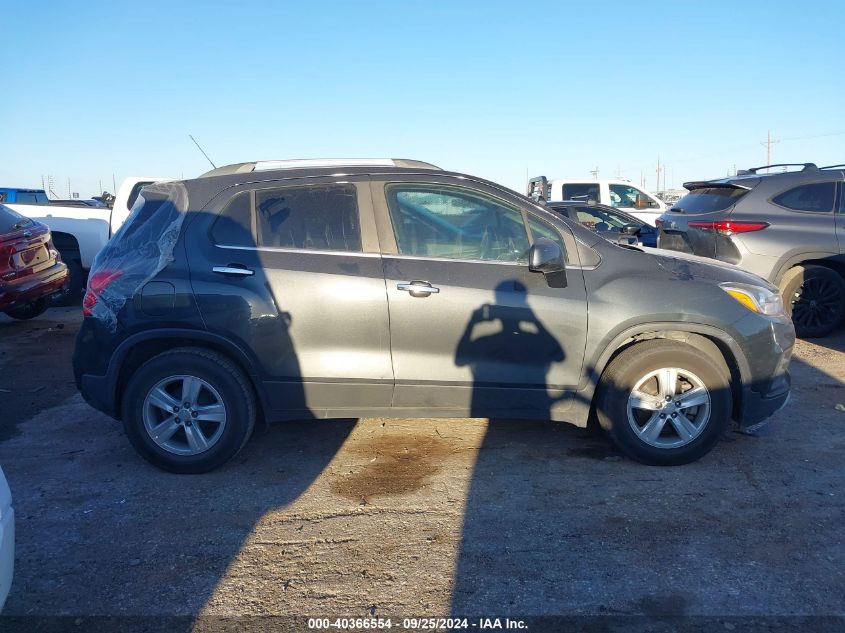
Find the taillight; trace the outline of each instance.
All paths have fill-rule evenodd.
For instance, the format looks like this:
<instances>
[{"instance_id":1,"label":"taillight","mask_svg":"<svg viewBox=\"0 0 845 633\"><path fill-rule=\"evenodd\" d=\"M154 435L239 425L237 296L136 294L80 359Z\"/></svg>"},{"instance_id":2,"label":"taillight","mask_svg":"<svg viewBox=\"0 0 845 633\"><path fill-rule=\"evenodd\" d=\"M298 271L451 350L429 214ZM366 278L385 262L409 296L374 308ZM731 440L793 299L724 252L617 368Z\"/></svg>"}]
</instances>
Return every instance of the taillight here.
<instances>
[{"instance_id":1,"label":"taillight","mask_svg":"<svg viewBox=\"0 0 845 633\"><path fill-rule=\"evenodd\" d=\"M703 222L692 221L687 224L691 228L695 228L709 230L714 230L719 233L730 236L730 235L758 231L764 229L769 226L769 223L763 222L747 222L725 221Z\"/></svg>"},{"instance_id":2,"label":"taillight","mask_svg":"<svg viewBox=\"0 0 845 633\"><path fill-rule=\"evenodd\" d=\"M14 277L16 273L12 261L12 256L15 252L15 249L14 245L9 244L5 245L0 245L0 278L5 279L10 279Z\"/></svg>"},{"instance_id":3,"label":"taillight","mask_svg":"<svg viewBox=\"0 0 845 633\"><path fill-rule=\"evenodd\" d=\"M112 282L122 276L122 272L118 271L98 271L91 274L89 278L86 293L83 300L83 316L91 316L93 309L104 289Z\"/></svg>"},{"instance_id":4,"label":"taillight","mask_svg":"<svg viewBox=\"0 0 845 633\"><path fill-rule=\"evenodd\" d=\"M656 227L660 230L663 226L665 222L665 220L661 219L656 219L655 222Z\"/></svg>"}]
</instances>

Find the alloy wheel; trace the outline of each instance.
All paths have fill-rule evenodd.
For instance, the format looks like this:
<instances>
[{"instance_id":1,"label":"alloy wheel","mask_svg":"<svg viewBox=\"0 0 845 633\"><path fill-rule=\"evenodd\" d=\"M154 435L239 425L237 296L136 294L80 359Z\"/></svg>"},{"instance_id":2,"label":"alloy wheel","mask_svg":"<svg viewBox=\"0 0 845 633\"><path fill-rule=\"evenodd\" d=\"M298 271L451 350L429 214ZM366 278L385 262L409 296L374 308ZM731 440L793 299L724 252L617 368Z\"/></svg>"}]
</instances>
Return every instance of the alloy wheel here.
<instances>
[{"instance_id":1,"label":"alloy wheel","mask_svg":"<svg viewBox=\"0 0 845 633\"><path fill-rule=\"evenodd\" d=\"M839 289L827 279L819 277L805 279L803 284L798 288L791 299L793 321L800 326L812 328L820 328L829 326L832 320L837 318L839 302L840 302Z\"/></svg>"},{"instance_id":2,"label":"alloy wheel","mask_svg":"<svg viewBox=\"0 0 845 633\"><path fill-rule=\"evenodd\" d=\"M161 380L150 389L143 403L143 421L146 431L157 445L173 454L187 456L197 455L210 449L220 439L226 424L226 407L218 391L203 379L189 375L175 375Z\"/></svg>"},{"instance_id":3,"label":"alloy wheel","mask_svg":"<svg viewBox=\"0 0 845 633\"><path fill-rule=\"evenodd\" d=\"M700 436L710 419L711 405L710 392L700 378L688 370L668 367L652 371L638 380L629 395L627 405L628 422L635 433L645 444L664 449L677 448L688 444Z\"/></svg>"}]
</instances>

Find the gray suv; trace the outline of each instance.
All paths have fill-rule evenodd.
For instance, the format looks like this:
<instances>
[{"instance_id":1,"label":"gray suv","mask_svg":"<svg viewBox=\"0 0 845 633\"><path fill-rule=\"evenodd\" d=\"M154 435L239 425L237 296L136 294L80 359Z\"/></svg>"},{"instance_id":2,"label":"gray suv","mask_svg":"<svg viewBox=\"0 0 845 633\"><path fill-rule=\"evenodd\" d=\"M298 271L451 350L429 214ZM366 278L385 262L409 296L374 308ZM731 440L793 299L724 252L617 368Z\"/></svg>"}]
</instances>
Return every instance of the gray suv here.
<instances>
[{"instance_id":1,"label":"gray suv","mask_svg":"<svg viewBox=\"0 0 845 633\"><path fill-rule=\"evenodd\" d=\"M76 383L89 404L122 421L128 438L143 458L173 472L203 472L223 464L244 446L256 421L373 416L430 417L484 417L563 420L583 427L595 419L622 451L643 463L670 465L693 461L712 449L733 418L743 427L755 426L785 404L791 387L787 370L795 335L775 288L756 276L699 258L659 256L613 244L584 227L493 183L416 161L370 160L256 162L218 168L196 179L152 185L143 189L129 219L96 258L89 280L73 362Z\"/></svg>"},{"instance_id":2,"label":"gray suv","mask_svg":"<svg viewBox=\"0 0 845 633\"><path fill-rule=\"evenodd\" d=\"M791 165L774 165L739 171L736 177L685 183L688 193L657 221L660 229L658 247L716 259L741 266L778 286L787 312L793 319L798 337L824 337L840 325L845 317L845 194L845 164L819 168L811 163L804 163L799 172L761 173L764 169L795 166Z\"/></svg>"}]
</instances>

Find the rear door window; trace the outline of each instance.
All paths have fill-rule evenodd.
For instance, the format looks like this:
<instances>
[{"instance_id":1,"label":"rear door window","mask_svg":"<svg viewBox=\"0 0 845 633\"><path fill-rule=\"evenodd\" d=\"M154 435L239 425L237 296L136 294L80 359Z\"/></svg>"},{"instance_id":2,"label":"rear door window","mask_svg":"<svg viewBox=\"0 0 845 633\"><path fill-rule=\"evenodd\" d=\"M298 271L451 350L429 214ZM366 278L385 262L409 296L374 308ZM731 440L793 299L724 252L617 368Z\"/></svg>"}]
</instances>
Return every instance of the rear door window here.
<instances>
[{"instance_id":1,"label":"rear door window","mask_svg":"<svg viewBox=\"0 0 845 633\"><path fill-rule=\"evenodd\" d=\"M362 251L356 187L350 184L333 184L285 187L255 191L255 207L258 246L313 250L358 252Z\"/></svg>"},{"instance_id":2,"label":"rear door window","mask_svg":"<svg viewBox=\"0 0 845 633\"><path fill-rule=\"evenodd\" d=\"M562 185L561 200L577 200L585 202L591 200L597 203L600 198L599 183L566 183Z\"/></svg>"},{"instance_id":3,"label":"rear door window","mask_svg":"<svg viewBox=\"0 0 845 633\"><path fill-rule=\"evenodd\" d=\"M734 187L705 187L694 189L675 203L671 208L681 210L686 213L710 213L723 210L733 205L747 193L746 189Z\"/></svg>"},{"instance_id":4,"label":"rear door window","mask_svg":"<svg viewBox=\"0 0 845 633\"><path fill-rule=\"evenodd\" d=\"M806 184L792 188L774 197L771 202L794 211L815 212L830 212L833 208L835 193L835 183L831 182Z\"/></svg>"}]
</instances>

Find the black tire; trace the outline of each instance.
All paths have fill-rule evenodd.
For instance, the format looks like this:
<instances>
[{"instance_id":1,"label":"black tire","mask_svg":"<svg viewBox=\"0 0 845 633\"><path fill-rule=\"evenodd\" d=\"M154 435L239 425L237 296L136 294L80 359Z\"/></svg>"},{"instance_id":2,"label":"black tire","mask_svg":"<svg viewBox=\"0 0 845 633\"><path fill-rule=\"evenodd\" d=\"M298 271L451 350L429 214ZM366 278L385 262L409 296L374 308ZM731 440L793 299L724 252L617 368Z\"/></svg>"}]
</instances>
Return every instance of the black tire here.
<instances>
[{"instance_id":1,"label":"black tire","mask_svg":"<svg viewBox=\"0 0 845 633\"><path fill-rule=\"evenodd\" d=\"M845 282L837 272L824 266L812 265L795 266L785 274L780 284L780 290L786 313L792 317L797 337L802 338L815 338L827 336L842 324L845 314Z\"/></svg>"},{"instance_id":2,"label":"black tire","mask_svg":"<svg viewBox=\"0 0 845 633\"><path fill-rule=\"evenodd\" d=\"M690 463L707 454L729 427L732 410L732 398L728 368L696 348L682 342L660 339L636 344L621 352L610 364L602 375L596 397L596 413L601 427L620 450L634 460L651 465L669 466ZM695 374L709 393L709 418L702 416L700 433L686 445L675 447L659 447L648 444L636 433L628 417L628 399L638 381L648 374L662 368L675 368ZM672 417L664 415L663 442L670 442L675 431Z\"/></svg>"},{"instance_id":3,"label":"black tire","mask_svg":"<svg viewBox=\"0 0 845 633\"><path fill-rule=\"evenodd\" d=\"M79 304L86 287L87 279L87 275L81 264L81 257L78 250L73 248L59 251L63 262L67 265L69 277L68 282L68 289L64 296L56 302L56 305L70 306Z\"/></svg>"},{"instance_id":4,"label":"black tire","mask_svg":"<svg viewBox=\"0 0 845 633\"><path fill-rule=\"evenodd\" d=\"M183 474L208 472L222 465L232 458L245 446L253 431L256 417L256 405L253 390L245 374L226 357L213 351L188 347L175 349L161 354L144 363L129 380L123 401L122 414L124 428L130 441L139 454L152 464L166 471ZM203 452L195 455L179 455L167 450L155 442L144 426L144 402L151 389L162 380L175 375L189 375L199 378L212 386L221 397L226 413L226 421L219 439Z\"/></svg>"},{"instance_id":5,"label":"black tire","mask_svg":"<svg viewBox=\"0 0 845 633\"><path fill-rule=\"evenodd\" d=\"M31 303L19 306L6 310L5 313L12 318L20 320L26 320L34 318L45 312L50 306L49 298L44 297Z\"/></svg>"}]
</instances>

